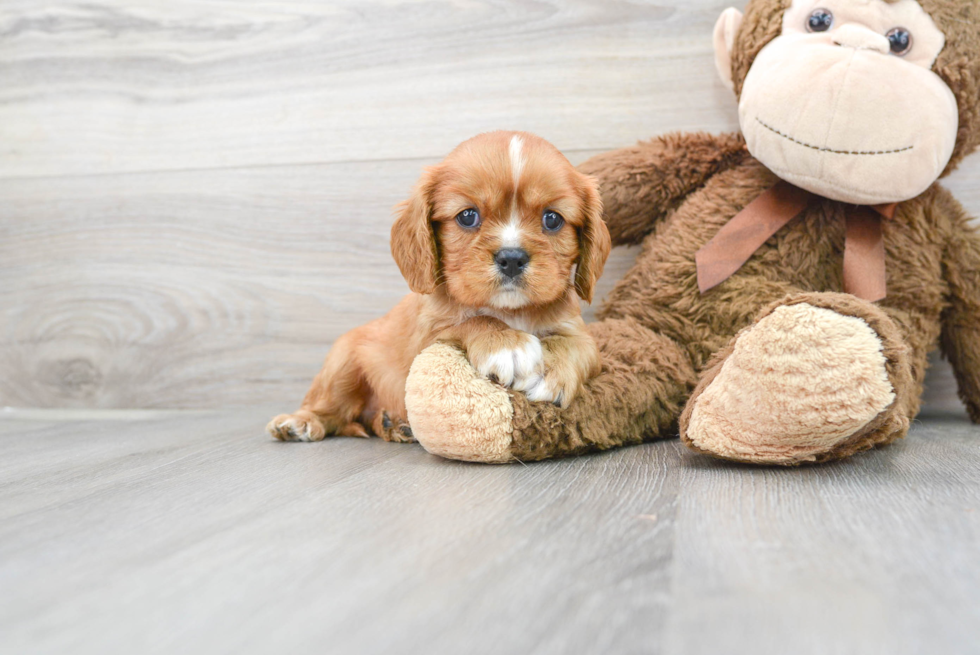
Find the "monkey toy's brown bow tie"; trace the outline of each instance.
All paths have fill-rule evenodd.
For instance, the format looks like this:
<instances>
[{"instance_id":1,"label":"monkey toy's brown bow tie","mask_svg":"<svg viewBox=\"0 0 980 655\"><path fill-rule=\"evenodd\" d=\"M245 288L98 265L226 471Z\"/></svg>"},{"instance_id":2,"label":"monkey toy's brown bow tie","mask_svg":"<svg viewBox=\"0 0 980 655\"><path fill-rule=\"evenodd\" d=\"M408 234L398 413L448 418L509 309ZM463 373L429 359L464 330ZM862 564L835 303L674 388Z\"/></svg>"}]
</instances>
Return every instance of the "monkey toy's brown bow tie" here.
<instances>
[{"instance_id":1,"label":"monkey toy's brown bow tie","mask_svg":"<svg viewBox=\"0 0 980 655\"><path fill-rule=\"evenodd\" d=\"M807 207L811 193L785 182L780 182L761 195L726 224L696 255L698 283L702 294L728 279L772 236ZM880 218L894 218L896 204L854 207L847 215L846 241L844 257L844 287L846 292L871 302L883 299L887 296L886 281L885 252Z\"/></svg>"}]
</instances>

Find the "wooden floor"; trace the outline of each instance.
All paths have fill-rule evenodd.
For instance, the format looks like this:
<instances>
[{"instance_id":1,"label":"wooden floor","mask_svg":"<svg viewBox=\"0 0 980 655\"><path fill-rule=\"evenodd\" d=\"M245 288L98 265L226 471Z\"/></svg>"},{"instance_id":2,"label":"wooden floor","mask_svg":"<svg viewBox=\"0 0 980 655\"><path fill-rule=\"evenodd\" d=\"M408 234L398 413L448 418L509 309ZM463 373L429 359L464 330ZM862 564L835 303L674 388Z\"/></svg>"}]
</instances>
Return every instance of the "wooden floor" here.
<instances>
[{"instance_id":1,"label":"wooden floor","mask_svg":"<svg viewBox=\"0 0 980 655\"><path fill-rule=\"evenodd\" d=\"M556 144L574 162L672 130L722 132L738 129L736 102L716 76L710 39L717 16L734 0L48 0L0 0L0 655L143 653L425 653L905 654L980 653L980 429L967 424L947 365L935 364L926 396L931 413L906 442L837 465L784 471L726 465L693 456L671 441L570 461L499 468L439 461L416 447L346 439L311 445L272 443L260 431L269 415L293 409L337 336L387 311L408 290L388 252L391 207L406 198L422 169L477 132L494 129L532 130ZM980 153L944 181L973 216L980 214ZM638 249L616 249L596 296L601 299L628 268Z\"/></svg>"},{"instance_id":2,"label":"wooden floor","mask_svg":"<svg viewBox=\"0 0 980 655\"><path fill-rule=\"evenodd\" d=\"M673 440L575 460L499 467L453 463L428 455L419 446L340 438L319 444L275 444L260 433L268 409L244 411L166 412L11 410L0 413L0 645L2 653L468 653L883 653L977 653L980 643L980 432L959 412L926 416L902 443L839 464L792 470L760 469L720 463L691 454Z\"/></svg>"}]
</instances>

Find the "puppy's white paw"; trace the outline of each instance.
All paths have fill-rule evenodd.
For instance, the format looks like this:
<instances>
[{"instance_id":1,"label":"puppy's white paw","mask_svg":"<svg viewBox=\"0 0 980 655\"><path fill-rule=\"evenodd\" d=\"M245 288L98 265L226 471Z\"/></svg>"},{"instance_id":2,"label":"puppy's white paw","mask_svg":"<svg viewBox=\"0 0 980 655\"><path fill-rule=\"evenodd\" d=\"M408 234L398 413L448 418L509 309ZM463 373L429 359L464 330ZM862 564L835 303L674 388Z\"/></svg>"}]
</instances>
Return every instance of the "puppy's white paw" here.
<instances>
[{"instance_id":1,"label":"puppy's white paw","mask_svg":"<svg viewBox=\"0 0 980 655\"><path fill-rule=\"evenodd\" d=\"M267 431L275 438L282 441L302 441L309 442L322 440L325 435L322 423L311 414L301 410L295 415L280 415L273 419L267 426Z\"/></svg>"},{"instance_id":2,"label":"puppy's white paw","mask_svg":"<svg viewBox=\"0 0 980 655\"><path fill-rule=\"evenodd\" d=\"M304 441L306 442L313 441L311 425L295 418L290 418L276 426L278 434L281 435L280 439L291 441Z\"/></svg>"},{"instance_id":3,"label":"puppy's white paw","mask_svg":"<svg viewBox=\"0 0 980 655\"><path fill-rule=\"evenodd\" d=\"M545 378L539 378L524 390L527 398L533 402L550 402L561 406L564 391Z\"/></svg>"},{"instance_id":4,"label":"puppy's white paw","mask_svg":"<svg viewBox=\"0 0 980 655\"><path fill-rule=\"evenodd\" d=\"M517 390L523 390L536 380L540 380L543 372L543 353L540 340L535 335L520 333L520 340L515 346L502 348L491 353L476 365L478 371L486 377L497 382L502 385Z\"/></svg>"}]
</instances>

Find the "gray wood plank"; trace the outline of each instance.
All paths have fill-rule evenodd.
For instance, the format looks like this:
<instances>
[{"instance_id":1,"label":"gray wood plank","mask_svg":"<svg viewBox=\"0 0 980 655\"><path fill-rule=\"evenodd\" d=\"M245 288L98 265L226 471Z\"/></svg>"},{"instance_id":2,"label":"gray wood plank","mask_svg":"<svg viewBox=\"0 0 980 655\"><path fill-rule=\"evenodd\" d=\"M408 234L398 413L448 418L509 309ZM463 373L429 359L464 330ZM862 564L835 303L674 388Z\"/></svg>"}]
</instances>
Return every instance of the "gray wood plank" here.
<instances>
[{"instance_id":1,"label":"gray wood plank","mask_svg":"<svg viewBox=\"0 0 980 655\"><path fill-rule=\"evenodd\" d=\"M95 652L195 653L322 652L458 652L467 643L466 652L605 652L625 642L654 644L666 610L677 453L672 447L626 451L607 457L529 467L481 467L438 460L414 445L398 446L375 440L335 440L310 447L276 443L258 435L267 412L139 420L56 422L7 418L0 422L0 461L6 462L0 493L0 628L5 649L16 653ZM27 435L35 448L19 446Z\"/></svg>"},{"instance_id":2,"label":"gray wood plank","mask_svg":"<svg viewBox=\"0 0 980 655\"><path fill-rule=\"evenodd\" d=\"M290 1L277 3L176 2L158 3L101 0L87 4L6 0L0 17L0 406L136 408L191 408L243 406L275 399L290 407L300 396L335 337L385 311L407 290L387 252L390 207L407 193L422 166L479 130L509 125L541 132L579 161L591 154L670 130L735 128L734 102L715 79L710 52L710 26L725 2L461 2L450 0L414 3ZM948 183L973 213L980 214L980 157L974 157ZM628 267L635 252L616 252L599 291L602 295ZM954 404L948 370L938 378L936 403Z\"/></svg>"},{"instance_id":3,"label":"gray wood plank","mask_svg":"<svg viewBox=\"0 0 980 655\"><path fill-rule=\"evenodd\" d=\"M673 568L673 603L664 651L679 654L711 654L725 651L724 644L738 644L738 652L771 653L976 653L980 638L980 569L975 558L980 549L980 429L945 414L925 416L904 442L839 464L788 471L730 466L684 453Z\"/></svg>"},{"instance_id":4,"label":"gray wood plank","mask_svg":"<svg viewBox=\"0 0 980 655\"><path fill-rule=\"evenodd\" d=\"M299 396L334 339L348 329L383 314L408 290L390 256L388 241L392 206L407 194L418 174L418 162L398 162L175 174L61 179L55 191L51 180L0 180L0 203L5 207L0 244L0 360L0 405L118 407L215 407ZM274 396L284 383L293 387Z\"/></svg>"},{"instance_id":5,"label":"gray wood plank","mask_svg":"<svg viewBox=\"0 0 980 655\"><path fill-rule=\"evenodd\" d=\"M0 180L0 406L118 408L216 408L276 401L289 408L300 399L332 342L342 333L388 311L408 290L391 258L388 242L392 206L407 196L422 166L432 160L401 161L75 178ZM605 295L630 266L638 249L619 249L612 256L592 307L583 307L589 321ZM947 367L941 366L930 402L959 406ZM576 162L590 155L590 150L571 153Z\"/></svg>"},{"instance_id":6,"label":"gray wood plank","mask_svg":"<svg viewBox=\"0 0 980 655\"><path fill-rule=\"evenodd\" d=\"M490 467L449 462L427 455L418 447L342 438L318 444L279 444L259 435L269 409L231 412L114 414L4 412L0 423L0 651L20 654L133 652L164 653L358 652L699 653L971 653L980 638L980 587L974 556L980 546L980 432L961 418L936 414L919 423L907 441L833 465L785 471L733 466L697 457L672 440L585 458L526 466Z\"/></svg>"},{"instance_id":7,"label":"gray wood plank","mask_svg":"<svg viewBox=\"0 0 980 655\"><path fill-rule=\"evenodd\" d=\"M392 162L45 180L1 180L0 253L0 405L31 407L204 408L246 405L278 399L289 406L299 401L333 340L348 330L388 311L408 290L391 257L388 239L393 205L408 195L425 161ZM597 293L603 296L628 267L635 249L617 255Z\"/></svg>"},{"instance_id":8,"label":"gray wood plank","mask_svg":"<svg viewBox=\"0 0 980 655\"><path fill-rule=\"evenodd\" d=\"M524 2L503 0L435 0L394 4L380 0L291 0L273 3L180 0L164 3L99 0L90 3L5 0L0 22L0 177L87 175L96 173L437 157L477 131L515 127L539 133L563 148L605 149L669 129L727 128L733 125L733 103L715 76L710 55L712 24L726 4L723 0L618 1L592 0Z\"/></svg>"}]
</instances>

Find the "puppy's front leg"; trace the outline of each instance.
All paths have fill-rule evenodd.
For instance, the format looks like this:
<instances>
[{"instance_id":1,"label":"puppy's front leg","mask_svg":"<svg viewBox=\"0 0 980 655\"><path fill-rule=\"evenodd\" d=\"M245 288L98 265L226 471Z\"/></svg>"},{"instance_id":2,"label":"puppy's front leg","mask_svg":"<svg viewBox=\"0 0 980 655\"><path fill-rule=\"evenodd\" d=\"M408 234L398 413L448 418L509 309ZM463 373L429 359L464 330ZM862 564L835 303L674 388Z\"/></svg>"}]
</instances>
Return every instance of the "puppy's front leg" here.
<instances>
[{"instance_id":1,"label":"puppy's front leg","mask_svg":"<svg viewBox=\"0 0 980 655\"><path fill-rule=\"evenodd\" d=\"M594 340L585 329L584 321L580 318L561 332L542 339L545 374L540 380L526 389L525 393L530 401L547 401L566 409L571 402L579 393L584 383L599 373L601 365L598 348Z\"/></svg>"},{"instance_id":2,"label":"puppy's front leg","mask_svg":"<svg viewBox=\"0 0 980 655\"><path fill-rule=\"evenodd\" d=\"M522 391L541 381L544 373L542 344L540 340L532 334L512 329L500 320L490 317L475 317L446 330L439 335L438 340L458 345L466 351L469 360L480 373L495 382L507 387Z\"/></svg>"}]
</instances>

